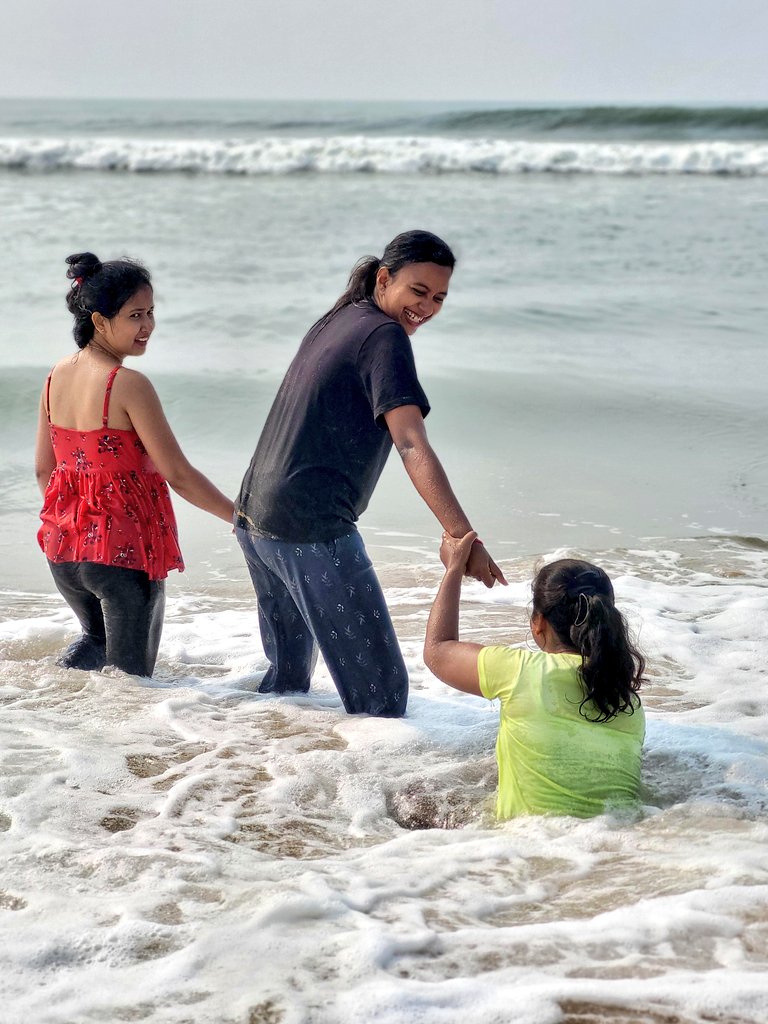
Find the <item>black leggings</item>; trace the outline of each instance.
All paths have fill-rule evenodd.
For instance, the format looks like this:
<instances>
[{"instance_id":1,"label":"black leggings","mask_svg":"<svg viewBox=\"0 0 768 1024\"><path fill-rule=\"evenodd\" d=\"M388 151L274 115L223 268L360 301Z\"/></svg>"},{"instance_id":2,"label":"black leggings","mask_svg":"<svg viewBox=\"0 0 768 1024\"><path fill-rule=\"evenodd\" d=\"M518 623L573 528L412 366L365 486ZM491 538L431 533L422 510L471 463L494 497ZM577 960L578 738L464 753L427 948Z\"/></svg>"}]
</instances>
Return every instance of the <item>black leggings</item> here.
<instances>
[{"instance_id":1,"label":"black leggings","mask_svg":"<svg viewBox=\"0 0 768 1024\"><path fill-rule=\"evenodd\" d=\"M164 580L150 580L145 571L87 562L55 563L48 561L57 588L75 613L84 633L68 647L56 663L61 667L100 671L105 665L112 665L128 673L149 677L153 672L162 631L165 599Z\"/></svg>"}]
</instances>

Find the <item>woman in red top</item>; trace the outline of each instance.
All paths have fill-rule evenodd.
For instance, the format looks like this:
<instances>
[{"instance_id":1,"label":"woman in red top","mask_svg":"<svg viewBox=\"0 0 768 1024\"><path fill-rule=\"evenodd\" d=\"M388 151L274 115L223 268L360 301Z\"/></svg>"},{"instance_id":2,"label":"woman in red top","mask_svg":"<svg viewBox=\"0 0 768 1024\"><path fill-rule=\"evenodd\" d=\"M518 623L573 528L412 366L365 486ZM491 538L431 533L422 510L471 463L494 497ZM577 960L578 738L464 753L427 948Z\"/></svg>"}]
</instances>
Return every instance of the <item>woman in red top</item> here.
<instances>
[{"instance_id":1,"label":"woman in red top","mask_svg":"<svg viewBox=\"0 0 768 1024\"><path fill-rule=\"evenodd\" d=\"M153 386L140 372L122 367L125 356L143 356L154 327L153 293L149 271L130 259L101 262L92 253L69 256L67 304L75 319L73 332L79 351L58 363L48 376L41 397L36 449L36 475L44 499L38 540L47 557L56 586L77 615L84 632L57 661L63 667L98 670L108 664L138 675L151 675L157 655L164 612L164 579L170 569L184 570L167 482L185 499L231 523L234 504L186 460L171 430Z\"/></svg>"}]
</instances>

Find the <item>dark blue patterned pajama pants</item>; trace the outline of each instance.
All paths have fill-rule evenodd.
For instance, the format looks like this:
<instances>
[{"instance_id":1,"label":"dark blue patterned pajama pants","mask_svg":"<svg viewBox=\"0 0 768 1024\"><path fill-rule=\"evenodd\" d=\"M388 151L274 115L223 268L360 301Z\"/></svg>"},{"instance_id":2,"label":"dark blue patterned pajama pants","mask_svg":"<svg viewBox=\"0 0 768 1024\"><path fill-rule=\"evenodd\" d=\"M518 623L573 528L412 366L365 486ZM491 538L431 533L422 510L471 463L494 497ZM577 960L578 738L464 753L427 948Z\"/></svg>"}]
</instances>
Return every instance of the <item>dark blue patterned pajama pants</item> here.
<instances>
[{"instance_id":1,"label":"dark blue patterned pajama pants","mask_svg":"<svg viewBox=\"0 0 768 1024\"><path fill-rule=\"evenodd\" d=\"M295 543L263 538L237 527L235 532L243 550L257 596L262 643L270 665L258 692L307 692L319 648L347 712L392 717L405 714L408 692L407 672L380 585L360 535L356 531L329 542Z\"/></svg>"}]
</instances>

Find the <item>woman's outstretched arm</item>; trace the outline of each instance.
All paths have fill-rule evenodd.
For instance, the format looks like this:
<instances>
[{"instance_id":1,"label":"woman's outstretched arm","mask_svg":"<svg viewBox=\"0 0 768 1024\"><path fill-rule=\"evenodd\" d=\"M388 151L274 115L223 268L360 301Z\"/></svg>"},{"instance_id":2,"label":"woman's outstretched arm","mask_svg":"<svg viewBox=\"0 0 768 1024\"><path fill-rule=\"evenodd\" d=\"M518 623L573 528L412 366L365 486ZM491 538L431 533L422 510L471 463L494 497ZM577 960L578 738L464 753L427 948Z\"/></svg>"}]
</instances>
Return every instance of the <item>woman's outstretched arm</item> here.
<instances>
[{"instance_id":1,"label":"woman's outstretched arm","mask_svg":"<svg viewBox=\"0 0 768 1024\"><path fill-rule=\"evenodd\" d=\"M455 538L462 538L472 527L452 489L444 469L428 440L421 410L416 404L397 407L384 415L385 420L395 446L414 487L436 517L445 531ZM474 545L465 563L466 573L491 588L497 581L506 586L506 581L501 570L480 543Z\"/></svg>"},{"instance_id":2,"label":"woman's outstretched arm","mask_svg":"<svg viewBox=\"0 0 768 1024\"><path fill-rule=\"evenodd\" d=\"M432 607L427 626L424 648L424 660L427 667L442 681L455 688L472 694L481 695L478 668L478 656L483 644L459 641L459 608L462 580L476 535L472 530L458 541L445 533L441 547L441 558L446 567L445 574Z\"/></svg>"},{"instance_id":3,"label":"woman's outstretched arm","mask_svg":"<svg viewBox=\"0 0 768 1024\"><path fill-rule=\"evenodd\" d=\"M149 380L137 371L127 371L119 375L120 399L153 464L177 494L194 505L232 524L234 512L233 502L225 495L203 474L191 465L182 451L165 416L158 396Z\"/></svg>"}]
</instances>

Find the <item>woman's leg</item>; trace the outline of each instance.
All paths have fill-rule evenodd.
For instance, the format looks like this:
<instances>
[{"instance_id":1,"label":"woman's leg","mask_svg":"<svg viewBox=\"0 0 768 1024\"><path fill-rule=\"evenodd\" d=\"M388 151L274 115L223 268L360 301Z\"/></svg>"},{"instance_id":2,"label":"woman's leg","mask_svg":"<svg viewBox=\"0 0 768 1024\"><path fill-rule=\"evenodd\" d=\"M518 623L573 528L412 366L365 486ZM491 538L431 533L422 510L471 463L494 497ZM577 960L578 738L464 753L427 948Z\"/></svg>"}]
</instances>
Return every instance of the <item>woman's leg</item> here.
<instances>
[{"instance_id":1,"label":"woman's leg","mask_svg":"<svg viewBox=\"0 0 768 1024\"><path fill-rule=\"evenodd\" d=\"M321 578L321 586L326 599L326 614L318 621L319 604L308 610L315 623L317 641L326 664L347 710L351 713L364 713L386 717L399 717L405 714L408 696L408 675L382 589L360 534L356 531L330 542L330 581Z\"/></svg>"},{"instance_id":2,"label":"woman's leg","mask_svg":"<svg viewBox=\"0 0 768 1024\"><path fill-rule=\"evenodd\" d=\"M259 539L238 527L235 531L244 554L257 597L260 630L264 651L270 665L259 687L259 693L308 692L317 652L312 635L288 589L279 576L270 569L261 557L258 549Z\"/></svg>"},{"instance_id":3,"label":"woman's leg","mask_svg":"<svg viewBox=\"0 0 768 1024\"><path fill-rule=\"evenodd\" d=\"M250 543L257 549L260 559L273 575L280 580L314 637L347 711L390 717L405 714L408 692L408 676L382 590L359 533L355 531L330 542L294 544L251 537Z\"/></svg>"},{"instance_id":4,"label":"woman's leg","mask_svg":"<svg viewBox=\"0 0 768 1024\"><path fill-rule=\"evenodd\" d=\"M106 643L106 663L134 675L151 676L154 669L162 631L165 601L164 580L151 580L144 571L93 563L82 563L82 580L100 602L105 625Z\"/></svg>"},{"instance_id":5,"label":"woman's leg","mask_svg":"<svg viewBox=\"0 0 768 1024\"><path fill-rule=\"evenodd\" d=\"M55 585L76 615L83 630L82 635L71 644L57 660L56 664L62 667L86 670L101 670L106 662L106 637L104 621L100 601L81 581L81 571L83 563L56 563L48 561Z\"/></svg>"}]
</instances>

